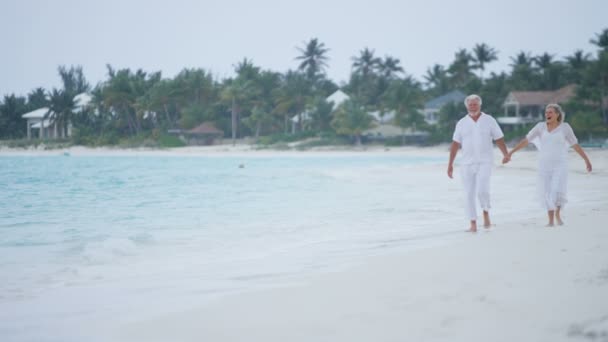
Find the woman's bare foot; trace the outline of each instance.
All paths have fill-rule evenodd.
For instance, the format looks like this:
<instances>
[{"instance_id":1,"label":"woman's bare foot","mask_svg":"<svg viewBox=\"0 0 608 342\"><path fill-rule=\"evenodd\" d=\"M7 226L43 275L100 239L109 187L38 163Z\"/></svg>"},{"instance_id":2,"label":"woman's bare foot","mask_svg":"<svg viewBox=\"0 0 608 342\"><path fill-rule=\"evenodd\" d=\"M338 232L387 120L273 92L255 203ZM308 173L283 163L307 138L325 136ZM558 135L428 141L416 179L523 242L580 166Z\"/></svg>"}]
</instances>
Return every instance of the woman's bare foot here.
<instances>
[{"instance_id":1,"label":"woman's bare foot","mask_svg":"<svg viewBox=\"0 0 608 342\"><path fill-rule=\"evenodd\" d=\"M561 208L559 205L556 209L555 214L555 218L557 222L557 225L561 226L561 225L565 224L564 223L561 218L560 212Z\"/></svg>"},{"instance_id":2,"label":"woman's bare foot","mask_svg":"<svg viewBox=\"0 0 608 342\"><path fill-rule=\"evenodd\" d=\"M561 218L561 217L559 209L558 209L555 214L555 218L557 225L562 226L564 223L562 219Z\"/></svg>"},{"instance_id":3,"label":"woman's bare foot","mask_svg":"<svg viewBox=\"0 0 608 342\"><path fill-rule=\"evenodd\" d=\"M554 227L555 210L550 210L546 213L548 213L548 225L547 223L546 227Z\"/></svg>"}]
</instances>

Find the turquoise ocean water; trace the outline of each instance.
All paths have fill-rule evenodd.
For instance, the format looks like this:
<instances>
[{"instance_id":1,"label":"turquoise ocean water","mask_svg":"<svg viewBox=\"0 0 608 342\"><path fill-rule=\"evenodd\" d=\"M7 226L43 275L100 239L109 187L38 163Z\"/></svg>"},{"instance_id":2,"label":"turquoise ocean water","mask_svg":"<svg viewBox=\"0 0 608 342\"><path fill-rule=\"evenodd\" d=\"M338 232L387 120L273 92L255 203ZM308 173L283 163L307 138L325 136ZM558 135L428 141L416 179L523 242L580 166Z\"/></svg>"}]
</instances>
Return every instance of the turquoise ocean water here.
<instances>
[{"instance_id":1,"label":"turquoise ocean water","mask_svg":"<svg viewBox=\"0 0 608 342\"><path fill-rule=\"evenodd\" d=\"M436 175L409 177L412 167L445 164L445 158L388 155L303 156L232 156L194 157L179 156L45 157L18 156L0 157L0 339L4 341L71 341L87 335L87 326L112 319L123 320L169 310L176 310L224 294L297 282L304 275L346 267L366 257L449 239L455 230L443 228L440 221L460 216L462 209L437 207L435 198L425 195ZM74 326L80 327L80 334L74 333Z\"/></svg>"}]
</instances>

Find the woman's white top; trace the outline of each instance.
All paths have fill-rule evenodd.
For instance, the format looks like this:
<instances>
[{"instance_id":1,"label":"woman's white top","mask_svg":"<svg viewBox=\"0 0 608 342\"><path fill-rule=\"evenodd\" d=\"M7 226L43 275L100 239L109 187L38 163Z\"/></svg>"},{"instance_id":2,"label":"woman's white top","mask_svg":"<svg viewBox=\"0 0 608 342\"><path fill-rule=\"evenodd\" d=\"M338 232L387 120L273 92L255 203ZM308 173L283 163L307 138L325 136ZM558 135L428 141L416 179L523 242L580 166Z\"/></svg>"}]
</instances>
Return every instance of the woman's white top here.
<instances>
[{"instance_id":1,"label":"woman's white top","mask_svg":"<svg viewBox=\"0 0 608 342\"><path fill-rule=\"evenodd\" d=\"M526 138L538 148L540 154L539 163L541 171L561 166L566 167L568 149L573 145L578 143L577 139L571 127L568 123L561 123L553 130L549 133L546 122L540 122L527 134Z\"/></svg>"}]
</instances>

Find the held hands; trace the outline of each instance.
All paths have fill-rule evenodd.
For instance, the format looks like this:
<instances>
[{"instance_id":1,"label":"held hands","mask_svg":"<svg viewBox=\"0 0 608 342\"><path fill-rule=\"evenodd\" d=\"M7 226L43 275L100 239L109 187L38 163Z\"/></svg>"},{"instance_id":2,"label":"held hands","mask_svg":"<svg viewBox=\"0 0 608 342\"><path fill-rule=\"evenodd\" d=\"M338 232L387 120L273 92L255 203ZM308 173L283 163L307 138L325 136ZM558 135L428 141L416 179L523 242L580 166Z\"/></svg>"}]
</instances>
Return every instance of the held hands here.
<instances>
[{"instance_id":1,"label":"held hands","mask_svg":"<svg viewBox=\"0 0 608 342\"><path fill-rule=\"evenodd\" d=\"M508 154L504 155L502 162L502 164L504 164L508 163L511 159L511 155L513 154L510 153L506 153Z\"/></svg>"}]
</instances>

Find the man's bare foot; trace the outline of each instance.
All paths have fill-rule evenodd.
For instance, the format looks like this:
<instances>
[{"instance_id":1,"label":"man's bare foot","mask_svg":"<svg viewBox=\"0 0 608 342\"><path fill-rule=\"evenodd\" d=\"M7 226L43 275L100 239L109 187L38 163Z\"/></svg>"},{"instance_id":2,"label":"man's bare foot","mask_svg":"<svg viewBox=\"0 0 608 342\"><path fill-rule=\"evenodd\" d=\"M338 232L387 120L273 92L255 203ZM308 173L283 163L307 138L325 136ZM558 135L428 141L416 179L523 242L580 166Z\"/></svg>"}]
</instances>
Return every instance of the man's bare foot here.
<instances>
[{"instance_id":1,"label":"man's bare foot","mask_svg":"<svg viewBox=\"0 0 608 342\"><path fill-rule=\"evenodd\" d=\"M547 223L545 227L552 227L556 226L552 223L548 223L548 225Z\"/></svg>"},{"instance_id":2,"label":"man's bare foot","mask_svg":"<svg viewBox=\"0 0 608 342\"><path fill-rule=\"evenodd\" d=\"M492 226L489 215L489 212L485 211L484 210L483 216L484 224L483 222L483 227L487 229L488 229Z\"/></svg>"},{"instance_id":3,"label":"man's bare foot","mask_svg":"<svg viewBox=\"0 0 608 342\"><path fill-rule=\"evenodd\" d=\"M470 226L469 230L465 231L467 232L476 233L477 231L477 225L475 220L471 220L470 222Z\"/></svg>"}]
</instances>

